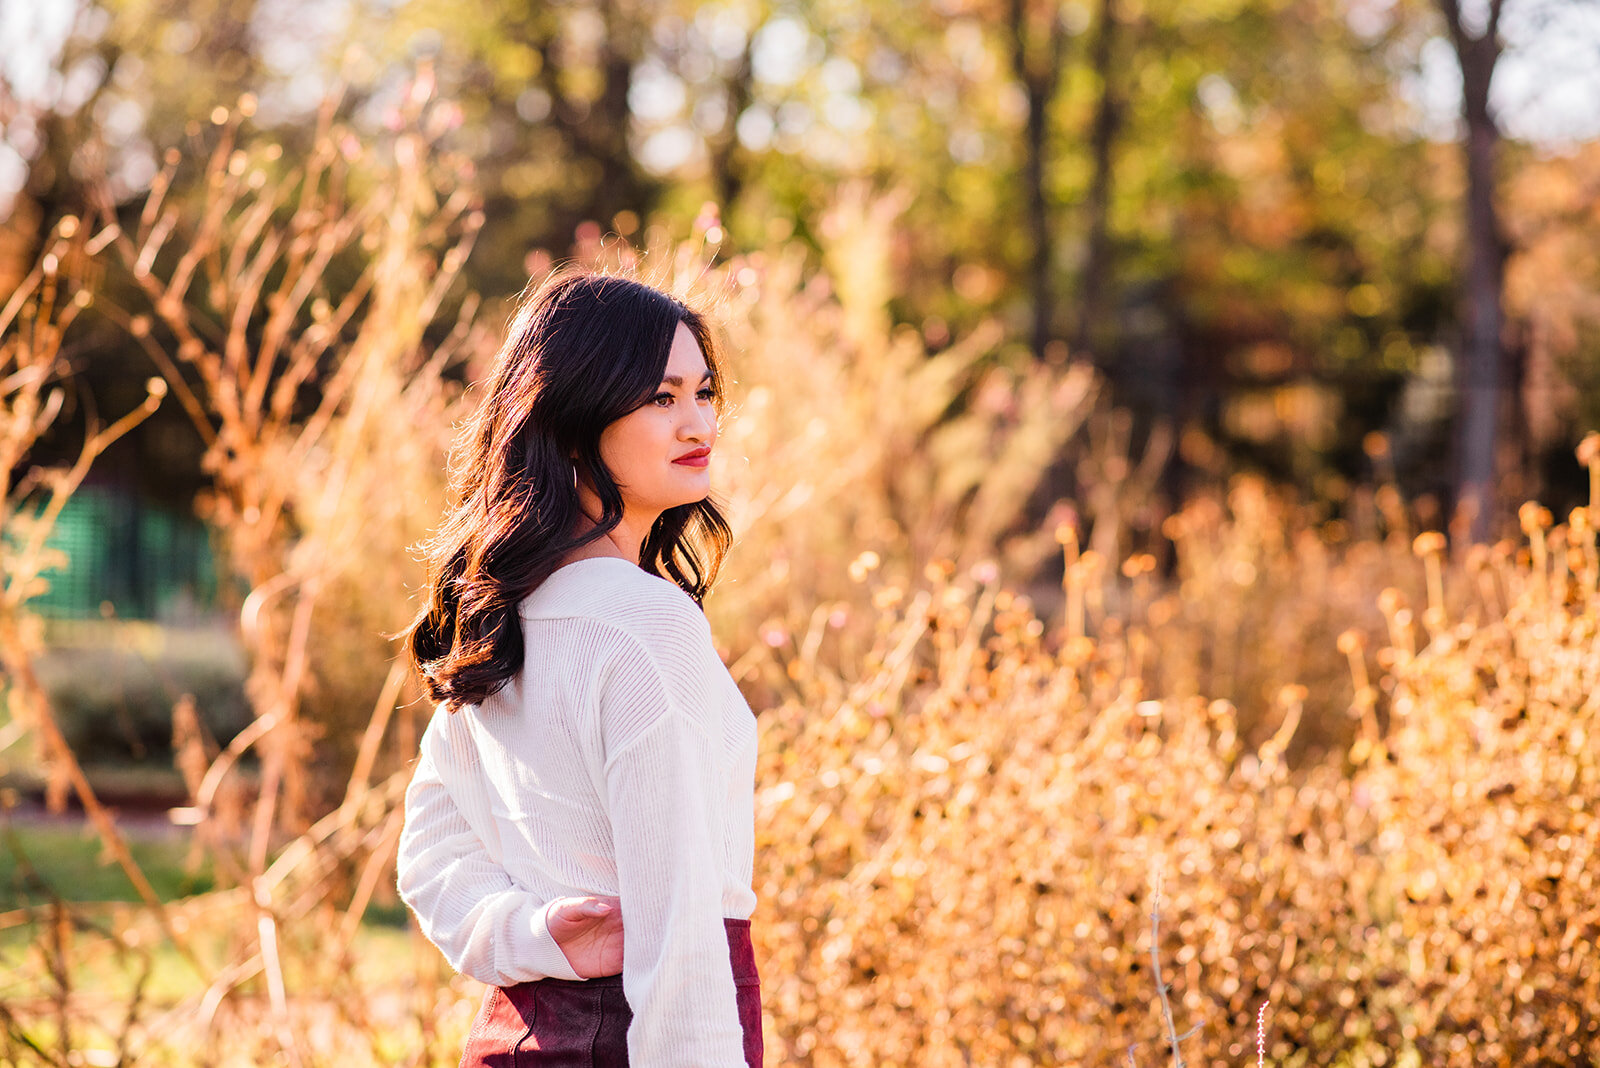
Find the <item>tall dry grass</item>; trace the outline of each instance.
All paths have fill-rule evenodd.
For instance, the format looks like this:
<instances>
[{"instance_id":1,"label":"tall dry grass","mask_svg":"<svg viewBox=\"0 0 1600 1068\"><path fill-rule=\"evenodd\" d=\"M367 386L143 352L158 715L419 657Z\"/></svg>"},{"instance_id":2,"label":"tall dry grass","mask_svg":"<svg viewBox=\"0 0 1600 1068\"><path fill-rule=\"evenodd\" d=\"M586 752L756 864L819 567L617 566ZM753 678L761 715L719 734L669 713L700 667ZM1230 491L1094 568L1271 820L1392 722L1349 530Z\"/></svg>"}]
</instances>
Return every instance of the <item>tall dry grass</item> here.
<instances>
[{"instance_id":1,"label":"tall dry grass","mask_svg":"<svg viewBox=\"0 0 1600 1068\"><path fill-rule=\"evenodd\" d=\"M314 1048L295 1007L297 981L335 989L356 966L353 944L368 903L392 892L392 858L416 728L411 683L386 637L404 624L409 594L422 580L410 548L443 505L445 452L462 394L452 375L493 340L476 322L477 301L452 290L482 219L463 180L465 162L433 150L456 113L432 97L424 74L397 113L394 135L368 147L324 109L307 159L288 162L277 145L235 143L253 102L214 113L216 150L198 162L172 152L139 214L122 220L107 200L96 268L107 277L97 306L143 348L202 438L211 485L198 503L243 594L237 618L252 667L247 687L254 720L220 752L202 729L191 697L174 708L174 748L192 799L174 817L191 827L223 890L167 909L164 934L188 964L192 990L169 1004L153 1006L143 992L108 1002L76 988L72 961L132 952L148 961L152 935L127 916L80 929L75 922L46 924L49 936L73 945L23 961L13 975L20 1004L50 1004L59 1023L43 1041L13 1013L9 1047L52 1062L82 1055L77 1042L108 1042L118 1061L184 1056L308 1061ZM342 1030L372 1058L394 1027ZM35 925L62 913L59 902L0 919L0 926ZM238 1044L236 1009L260 1041ZM329 1001L347 1019L362 1018L357 1001ZM183 168L195 169L184 197L172 191ZM423 1036L432 1031L423 1006L413 1018Z\"/></svg>"},{"instance_id":2,"label":"tall dry grass","mask_svg":"<svg viewBox=\"0 0 1600 1068\"><path fill-rule=\"evenodd\" d=\"M1362 731L1344 760L1294 770L1284 758L1308 693L1296 685L1280 693L1281 728L1258 747L1244 744L1230 703L1153 693L1122 644L1075 635L1071 621L1046 620L982 575L934 574L882 621L871 672L840 701L789 700L766 720L758 820L770 1021L781 1061L822 1065L1105 1064L1161 1062L1166 1031L1152 973L1152 950L1169 971L1174 1016L1191 1063L1240 1063L1249 1044L1253 1014L1270 1000L1267 1054L1277 1064L1590 1065L1600 1044L1600 880L1596 727L1600 613L1592 510L1552 533L1532 523L1530 551L1479 555L1438 572L1433 603L1409 608L1397 590L1380 593L1392 637L1369 652L1355 631L1344 639ZM1152 876L1167 885L1161 941L1152 947ZM1427 586L1442 539L1425 539L1413 572ZM1470 604L1452 613L1451 592Z\"/></svg>"},{"instance_id":3,"label":"tall dry grass","mask_svg":"<svg viewBox=\"0 0 1600 1068\"><path fill-rule=\"evenodd\" d=\"M0 670L8 716L0 731L0 753L31 743L33 760L45 770L47 805L59 811L73 794L101 833L110 857L121 864L147 904L159 914L162 906L137 869L108 812L99 802L62 731L34 666L43 647L43 630L27 603L48 588L48 574L66 561L49 543L61 512L102 452L156 411L166 391L160 379L149 381L145 402L106 426L92 409L83 411L82 439L72 463L54 468L33 462L33 448L55 427L68 405L86 404L83 397L70 398L72 370L68 334L93 301L94 259L115 232L92 233L78 218L63 219L49 236L38 262L0 306Z\"/></svg>"},{"instance_id":4,"label":"tall dry grass","mask_svg":"<svg viewBox=\"0 0 1600 1068\"><path fill-rule=\"evenodd\" d=\"M987 325L934 354L889 316L898 200L845 189L826 224L819 258L791 246L720 258L714 211L680 244L655 235L642 250L583 237L580 259L635 269L720 310L736 386L717 473L741 539L709 607L726 655L762 722L757 871L770 1064L1155 1064L1179 1052L1186 1063L1244 1063L1264 1003L1265 1056L1274 1064L1591 1064L1600 1038L1594 743L1600 614L1593 510L1556 527L1527 511L1528 545L1445 557L1443 538L1415 534L1392 490L1374 497L1383 522L1332 527L1249 479L1151 520L1161 447L1138 461L1085 369L1019 360L1000 327ZM358 921L385 888L417 713L382 635L403 623L419 576L408 553L442 506L444 446L494 319L450 288L477 223L451 160L428 147L454 114L420 82L392 138L373 147L328 118L311 158L293 166L267 145L236 144L239 112L218 112L218 150L203 169L195 201L159 190L109 247L121 321L146 348L210 445L208 514L247 595L239 609L253 659L254 726L224 752L209 751L184 705L176 712L196 834L221 874L219 891L148 910L44 905L0 918L24 940L1 943L0 1055L17 1064L452 1064L477 995L423 943L374 961ZM1035 486L1060 451L1083 457L1071 500L1040 516ZM1289 758L1309 734L1331 759ZM144 981L175 948L178 972ZM1133 516L1162 536L1135 544Z\"/></svg>"}]
</instances>

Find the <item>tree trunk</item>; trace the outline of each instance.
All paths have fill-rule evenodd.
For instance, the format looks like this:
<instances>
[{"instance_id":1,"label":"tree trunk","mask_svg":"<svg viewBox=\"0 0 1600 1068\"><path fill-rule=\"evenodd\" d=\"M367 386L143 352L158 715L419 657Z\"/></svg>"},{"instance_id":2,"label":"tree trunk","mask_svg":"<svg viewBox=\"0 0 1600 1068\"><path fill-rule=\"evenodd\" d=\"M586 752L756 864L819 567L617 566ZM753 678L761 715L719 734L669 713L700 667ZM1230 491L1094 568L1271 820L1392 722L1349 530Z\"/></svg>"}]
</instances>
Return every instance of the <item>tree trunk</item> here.
<instances>
[{"instance_id":1,"label":"tree trunk","mask_svg":"<svg viewBox=\"0 0 1600 1068\"><path fill-rule=\"evenodd\" d=\"M1109 231L1109 216L1113 174L1112 151L1121 122L1122 106L1112 74L1118 28L1115 0L1102 0L1096 34L1091 47L1090 62L1101 89L1090 138L1093 173L1085 205L1087 218L1087 249L1080 286L1080 303L1075 344L1079 351L1094 354L1098 364L1103 355L1097 351L1105 341L1106 300L1111 288L1112 254Z\"/></svg>"},{"instance_id":2,"label":"tree trunk","mask_svg":"<svg viewBox=\"0 0 1600 1068\"><path fill-rule=\"evenodd\" d=\"M604 224L616 213L625 209L644 215L648 209L640 176L629 143L631 113L628 103L633 67L637 59L642 28L628 21L627 15L618 11L612 0L604 0L598 5L605 29L599 59L602 87L587 124L594 134L593 146L595 159L600 166L600 177L593 194L590 216Z\"/></svg>"},{"instance_id":3,"label":"tree trunk","mask_svg":"<svg viewBox=\"0 0 1600 1068\"><path fill-rule=\"evenodd\" d=\"M710 171L717 202L726 218L743 187L744 177L737 135L737 119L750 106L753 96L752 41L748 37L738 65L725 86L726 112L721 130L709 139Z\"/></svg>"},{"instance_id":4,"label":"tree trunk","mask_svg":"<svg viewBox=\"0 0 1600 1068\"><path fill-rule=\"evenodd\" d=\"M1064 26L1052 10L1041 62L1033 58L1029 46L1030 32L1024 0L1010 0L1008 25L1014 74L1023 85L1028 106L1023 149L1022 187L1026 221L1033 243L1027 275L1033 310L1030 344L1035 359L1042 359L1053 332L1054 294L1051 275L1054 247L1044 186L1048 109L1059 79L1064 53Z\"/></svg>"},{"instance_id":5,"label":"tree trunk","mask_svg":"<svg viewBox=\"0 0 1600 1068\"><path fill-rule=\"evenodd\" d=\"M1506 249L1499 225L1495 186L1495 167L1501 133L1488 107L1489 86L1500 52L1498 25L1503 0L1491 0L1488 24L1481 37L1469 34L1462 22L1457 0L1440 0L1463 75L1463 115L1466 125L1465 158L1467 184L1461 324L1462 338L1458 378L1461 401L1459 424L1457 514L1468 521L1470 538L1478 543L1489 539L1500 504L1495 495L1497 448L1505 383L1502 294Z\"/></svg>"},{"instance_id":6,"label":"tree trunk","mask_svg":"<svg viewBox=\"0 0 1600 1068\"><path fill-rule=\"evenodd\" d=\"M571 225L589 219L604 225L619 211L631 210L643 217L653 206L657 188L637 167L629 142L631 119L628 96L644 30L611 0L601 0L595 7L605 31L595 60L601 89L592 102L576 98L567 91L559 29L543 29L530 43L540 52L539 83L552 99L550 122L570 147L574 160L585 160L593 165L594 181L565 200Z\"/></svg>"}]
</instances>

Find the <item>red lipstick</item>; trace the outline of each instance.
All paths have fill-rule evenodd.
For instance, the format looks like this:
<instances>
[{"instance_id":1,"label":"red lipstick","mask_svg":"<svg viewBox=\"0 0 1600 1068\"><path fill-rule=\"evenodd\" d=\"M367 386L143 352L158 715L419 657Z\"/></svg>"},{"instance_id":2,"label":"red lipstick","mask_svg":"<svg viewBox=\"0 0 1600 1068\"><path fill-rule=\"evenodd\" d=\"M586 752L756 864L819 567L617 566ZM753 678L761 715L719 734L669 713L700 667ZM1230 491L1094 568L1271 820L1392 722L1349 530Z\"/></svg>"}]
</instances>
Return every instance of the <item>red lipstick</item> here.
<instances>
[{"instance_id":1,"label":"red lipstick","mask_svg":"<svg viewBox=\"0 0 1600 1068\"><path fill-rule=\"evenodd\" d=\"M702 447L684 454L672 462L676 464L696 468L704 468L709 464L710 447Z\"/></svg>"}]
</instances>

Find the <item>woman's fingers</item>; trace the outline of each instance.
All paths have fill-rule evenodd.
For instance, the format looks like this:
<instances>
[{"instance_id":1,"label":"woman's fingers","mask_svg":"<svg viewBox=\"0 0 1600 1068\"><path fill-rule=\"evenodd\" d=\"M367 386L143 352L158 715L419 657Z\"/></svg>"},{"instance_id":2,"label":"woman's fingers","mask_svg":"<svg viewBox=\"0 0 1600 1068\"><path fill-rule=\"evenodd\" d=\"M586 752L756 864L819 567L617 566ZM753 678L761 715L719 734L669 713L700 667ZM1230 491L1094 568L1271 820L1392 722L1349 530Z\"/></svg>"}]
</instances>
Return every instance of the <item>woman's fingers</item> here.
<instances>
[{"instance_id":1,"label":"woman's fingers","mask_svg":"<svg viewBox=\"0 0 1600 1068\"><path fill-rule=\"evenodd\" d=\"M624 938L620 902L617 897L599 896L558 899L551 904L547 918L548 930L578 976L585 978L616 974L621 971Z\"/></svg>"},{"instance_id":2,"label":"woman's fingers","mask_svg":"<svg viewBox=\"0 0 1600 1068\"><path fill-rule=\"evenodd\" d=\"M613 896L596 895L587 897L570 897L554 900L547 914L547 923L552 935L558 943L564 943L567 939L584 934L608 924L621 925L620 900Z\"/></svg>"}]
</instances>

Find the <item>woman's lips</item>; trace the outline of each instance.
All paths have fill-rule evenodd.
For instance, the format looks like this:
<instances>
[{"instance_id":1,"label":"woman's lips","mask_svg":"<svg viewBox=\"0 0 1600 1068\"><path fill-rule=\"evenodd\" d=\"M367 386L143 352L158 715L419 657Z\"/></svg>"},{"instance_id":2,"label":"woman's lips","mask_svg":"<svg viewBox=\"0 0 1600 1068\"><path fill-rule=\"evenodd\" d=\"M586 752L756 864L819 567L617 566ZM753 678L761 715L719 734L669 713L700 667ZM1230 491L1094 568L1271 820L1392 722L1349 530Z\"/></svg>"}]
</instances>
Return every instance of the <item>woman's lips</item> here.
<instances>
[{"instance_id":1,"label":"woman's lips","mask_svg":"<svg viewBox=\"0 0 1600 1068\"><path fill-rule=\"evenodd\" d=\"M674 464L696 468L703 468L709 465L710 449L699 449L684 455L675 460Z\"/></svg>"}]
</instances>

